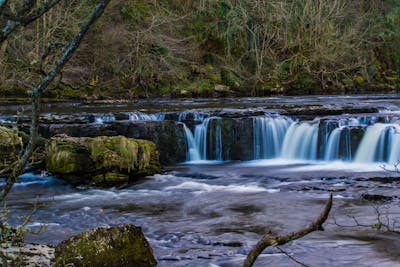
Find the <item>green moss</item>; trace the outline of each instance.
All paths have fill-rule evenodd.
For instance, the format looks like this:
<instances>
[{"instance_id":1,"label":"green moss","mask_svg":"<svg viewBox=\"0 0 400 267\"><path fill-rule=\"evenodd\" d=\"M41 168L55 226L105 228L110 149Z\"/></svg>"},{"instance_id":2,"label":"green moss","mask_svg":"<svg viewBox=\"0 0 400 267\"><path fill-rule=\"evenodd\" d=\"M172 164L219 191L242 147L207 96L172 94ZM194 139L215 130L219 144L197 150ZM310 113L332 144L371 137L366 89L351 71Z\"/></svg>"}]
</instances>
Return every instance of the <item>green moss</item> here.
<instances>
[{"instance_id":1,"label":"green moss","mask_svg":"<svg viewBox=\"0 0 400 267\"><path fill-rule=\"evenodd\" d=\"M65 174L82 173L86 173L94 170L93 163L89 157L87 157L88 153L88 150L85 144L86 139L82 138L76 138L64 137L62 138L53 138L50 142L46 148L46 161L47 169L52 172L57 173Z\"/></svg>"},{"instance_id":2,"label":"green moss","mask_svg":"<svg viewBox=\"0 0 400 267\"><path fill-rule=\"evenodd\" d=\"M93 159L96 164L96 169L106 169L112 167L116 167L122 170L126 170L128 173L137 169L138 153L138 145L136 141L122 136L117 136L115 137L99 137L88 139L88 144L91 158Z\"/></svg>"},{"instance_id":3,"label":"green moss","mask_svg":"<svg viewBox=\"0 0 400 267\"><path fill-rule=\"evenodd\" d=\"M55 266L65 266L69 264L76 266L133 266L140 267L144 266L149 267L157 264L150 245L142 233L141 228L130 225L124 225L126 226L107 228L99 228L94 230L86 231L78 235L64 241L55 249Z\"/></svg>"},{"instance_id":4,"label":"green moss","mask_svg":"<svg viewBox=\"0 0 400 267\"><path fill-rule=\"evenodd\" d=\"M139 171L139 174L144 176L151 175L155 174L160 172L159 153L157 149L155 144L149 141L145 140L139 140L138 138L137 142L139 143L140 147Z\"/></svg>"},{"instance_id":5,"label":"green moss","mask_svg":"<svg viewBox=\"0 0 400 267\"><path fill-rule=\"evenodd\" d=\"M18 136L18 130L14 129L5 128L0 126L0 170L17 160L19 151L22 147L22 138Z\"/></svg>"},{"instance_id":6,"label":"green moss","mask_svg":"<svg viewBox=\"0 0 400 267\"><path fill-rule=\"evenodd\" d=\"M86 183L93 182L100 185L105 185L123 183L128 182L130 177L153 175L160 171L159 156L158 152L154 143L144 140L137 140L120 136L111 137L102 136L93 138L83 138L61 137L52 138L46 149L46 162L48 170L63 177L69 177L67 180L74 183L74 177L84 176L89 178Z\"/></svg>"}]
</instances>

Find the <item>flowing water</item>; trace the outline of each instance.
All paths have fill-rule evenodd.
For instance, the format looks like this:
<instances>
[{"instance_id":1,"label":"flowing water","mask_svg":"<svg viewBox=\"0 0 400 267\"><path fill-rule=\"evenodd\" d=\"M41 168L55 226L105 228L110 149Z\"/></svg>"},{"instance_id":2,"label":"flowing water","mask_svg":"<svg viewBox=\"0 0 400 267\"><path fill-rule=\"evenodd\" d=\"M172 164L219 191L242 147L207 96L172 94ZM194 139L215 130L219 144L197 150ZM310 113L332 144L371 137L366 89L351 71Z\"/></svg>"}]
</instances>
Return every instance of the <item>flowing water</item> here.
<instances>
[{"instance_id":1,"label":"flowing water","mask_svg":"<svg viewBox=\"0 0 400 267\"><path fill-rule=\"evenodd\" d=\"M281 247L288 254L310 266L400 266L400 240L398 234L376 230L369 226L376 223L376 207L391 224L400 218L398 195L398 172L391 171L400 158L400 132L398 120L400 101L397 95L381 96L278 98L223 100L171 101L162 109L138 103L136 107L97 107L93 122L106 124L117 119L114 112L124 112L130 121L141 120L150 121L173 120L182 125L187 141L186 162L164 167L162 173L122 187L105 189L86 187L74 188L57 179L29 173L22 176L8 200L8 206L12 211L11 223L16 223L36 205L37 209L28 226L35 230L46 224L46 230L39 235L28 235L28 241L55 244L72 235L93 227L131 223L142 227L152 246L160 266L240 266L249 250L265 232L270 231L276 234L284 234L306 226L320 214L330 192L334 192L334 207L323 231L316 232ZM303 105L320 105L329 110L337 102L358 107L375 106L379 112L364 114L321 115L317 116L289 115L286 111L296 103ZM299 266L279 249L270 247L260 257L255 266ZM250 156L245 160L234 160L233 151L238 147ZM10 115L5 113L0 119L13 123ZM357 226L353 217L361 224L366 226ZM83 108L82 112L88 112L89 106Z\"/></svg>"}]
</instances>

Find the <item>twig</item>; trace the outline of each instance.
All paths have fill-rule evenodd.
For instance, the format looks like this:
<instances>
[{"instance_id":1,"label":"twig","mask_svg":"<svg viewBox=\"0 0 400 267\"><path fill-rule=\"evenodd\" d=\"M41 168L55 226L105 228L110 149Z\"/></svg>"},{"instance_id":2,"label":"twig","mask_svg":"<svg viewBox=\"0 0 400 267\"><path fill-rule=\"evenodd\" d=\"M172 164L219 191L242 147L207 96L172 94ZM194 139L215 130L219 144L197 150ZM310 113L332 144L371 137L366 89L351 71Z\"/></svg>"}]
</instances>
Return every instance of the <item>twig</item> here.
<instances>
[{"instance_id":1,"label":"twig","mask_svg":"<svg viewBox=\"0 0 400 267\"><path fill-rule=\"evenodd\" d=\"M243 267L250 267L253 265L257 258L262 252L266 248L270 246L277 246L285 244L291 241L302 237L314 231L321 230L322 232L323 228L322 225L327 219L332 206L333 199L333 195L331 193L329 199L323 211L320 215L317 220L312 223L307 227L298 231L289 234L285 236L274 236L270 233L265 234L261 239L255 246L248 254L244 262Z\"/></svg>"},{"instance_id":2,"label":"twig","mask_svg":"<svg viewBox=\"0 0 400 267\"><path fill-rule=\"evenodd\" d=\"M298 260L285 251L279 247L275 247L282 253L285 254L288 258L302 266L306 267L310 267L310 266Z\"/></svg>"}]
</instances>

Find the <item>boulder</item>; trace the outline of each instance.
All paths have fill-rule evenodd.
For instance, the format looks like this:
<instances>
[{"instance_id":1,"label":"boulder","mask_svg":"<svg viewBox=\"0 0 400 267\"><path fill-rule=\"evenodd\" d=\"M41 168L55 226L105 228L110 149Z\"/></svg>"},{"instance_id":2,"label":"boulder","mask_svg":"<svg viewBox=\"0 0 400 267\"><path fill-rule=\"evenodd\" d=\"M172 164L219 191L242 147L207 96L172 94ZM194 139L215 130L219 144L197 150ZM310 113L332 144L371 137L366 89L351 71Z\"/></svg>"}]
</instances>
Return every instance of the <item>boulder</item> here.
<instances>
[{"instance_id":1,"label":"boulder","mask_svg":"<svg viewBox=\"0 0 400 267\"><path fill-rule=\"evenodd\" d=\"M80 138L60 135L52 138L46 148L46 164L48 171L65 180L74 185L85 184L108 185L112 185L129 182L138 177L142 177L156 174L160 172L159 154L154 143L146 140L141 140L117 136L110 137L104 136L89 138L84 137Z\"/></svg>"},{"instance_id":2,"label":"boulder","mask_svg":"<svg viewBox=\"0 0 400 267\"><path fill-rule=\"evenodd\" d=\"M141 228L133 225L126 225L118 227L98 228L93 230L85 231L82 233L66 240L56 247L55 252L55 266L123 266L146 267L155 266L157 262L154 256L151 246L142 233Z\"/></svg>"},{"instance_id":3,"label":"boulder","mask_svg":"<svg viewBox=\"0 0 400 267\"><path fill-rule=\"evenodd\" d=\"M22 140L18 135L17 131L15 130L0 126L0 170L17 160L18 152L21 149L22 145Z\"/></svg>"}]
</instances>

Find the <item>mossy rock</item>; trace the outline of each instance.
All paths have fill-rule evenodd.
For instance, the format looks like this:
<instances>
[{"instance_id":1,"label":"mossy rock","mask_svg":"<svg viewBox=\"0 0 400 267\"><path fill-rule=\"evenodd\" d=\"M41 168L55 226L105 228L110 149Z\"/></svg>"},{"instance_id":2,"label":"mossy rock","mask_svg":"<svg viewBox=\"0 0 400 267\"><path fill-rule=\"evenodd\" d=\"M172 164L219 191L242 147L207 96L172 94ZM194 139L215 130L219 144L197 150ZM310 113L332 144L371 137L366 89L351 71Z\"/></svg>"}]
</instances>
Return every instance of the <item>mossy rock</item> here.
<instances>
[{"instance_id":1,"label":"mossy rock","mask_svg":"<svg viewBox=\"0 0 400 267\"><path fill-rule=\"evenodd\" d=\"M154 143L146 140L140 140L119 136L109 137L103 136L92 138L76 138L63 135L52 138L49 143L46 149L46 159L47 169L51 172L73 184L81 184L94 183L98 185L108 185L119 184L131 181L133 178L153 175L160 172L159 154Z\"/></svg>"},{"instance_id":2,"label":"mossy rock","mask_svg":"<svg viewBox=\"0 0 400 267\"><path fill-rule=\"evenodd\" d=\"M46 148L46 164L48 170L54 173L67 174L82 173L86 173L94 171L95 167L92 161L88 156L89 152L88 148L86 144L87 138L75 138L67 136L59 136L61 137L52 138Z\"/></svg>"},{"instance_id":3,"label":"mossy rock","mask_svg":"<svg viewBox=\"0 0 400 267\"><path fill-rule=\"evenodd\" d=\"M121 266L144 267L155 266L157 263L150 245L143 234L140 227L132 225L123 225L125 226L106 228L99 228L87 231L66 240L56 247L55 252L55 266L116 266Z\"/></svg>"},{"instance_id":4,"label":"mossy rock","mask_svg":"<svg viewBox=\"0 0 400 267\"><path fill-rule=\"evenodd\" d=\"M111 137L102 136L94 138L88 138L86 142L88 146L89 150L90 156L94 161L96 165L96 169L107 169L115 167L121 170L127 171L128 173L132 170L136 170L138 162L139 146L136 140L128 138L121 136Z\"/></svg>"},{"instance_id":5,"label":"mossy rock","mask_svg":"<svg viewBox=\"0 0 400 267\"><path fill-rule=\"evenodd\" d=\"M18 153L22 146L22 141L21 137L18 136L18 134L17 130L15 130L0 126L0 170L7 166L18 159Z\"/></svg>"}]
</instances>

